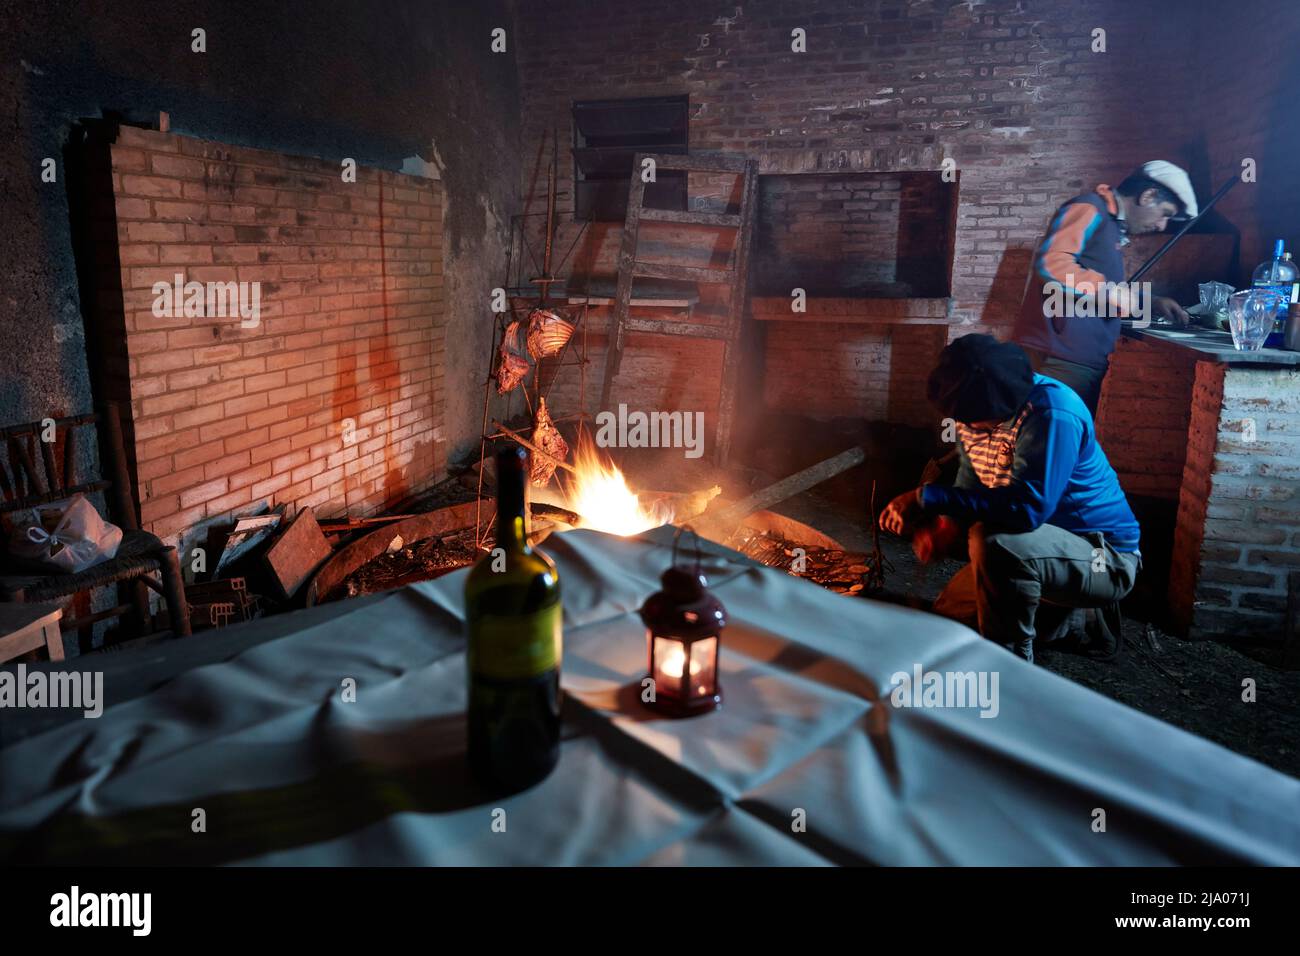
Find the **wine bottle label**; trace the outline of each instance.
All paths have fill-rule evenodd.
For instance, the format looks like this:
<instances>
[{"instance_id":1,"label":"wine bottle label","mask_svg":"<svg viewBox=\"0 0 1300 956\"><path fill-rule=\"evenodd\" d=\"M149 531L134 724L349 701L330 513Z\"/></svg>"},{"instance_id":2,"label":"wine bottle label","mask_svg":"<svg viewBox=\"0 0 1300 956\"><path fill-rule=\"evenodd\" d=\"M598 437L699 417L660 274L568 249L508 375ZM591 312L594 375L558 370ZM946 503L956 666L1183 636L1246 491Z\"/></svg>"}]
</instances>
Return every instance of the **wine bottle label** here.
<instances>
[{"instance_id":1,"label":"wine bottle label","mask_svg":"<svg viewBox=\"0 0 1300 956\"><path fill-rule=\"evenodd\" d=\"M488 678L510 680L537 677L559 666L562 653L562 605L558 602L533 614L505 616L484 614L473 623L468 648L470 673Z\"/></svg>"}]
</instances>

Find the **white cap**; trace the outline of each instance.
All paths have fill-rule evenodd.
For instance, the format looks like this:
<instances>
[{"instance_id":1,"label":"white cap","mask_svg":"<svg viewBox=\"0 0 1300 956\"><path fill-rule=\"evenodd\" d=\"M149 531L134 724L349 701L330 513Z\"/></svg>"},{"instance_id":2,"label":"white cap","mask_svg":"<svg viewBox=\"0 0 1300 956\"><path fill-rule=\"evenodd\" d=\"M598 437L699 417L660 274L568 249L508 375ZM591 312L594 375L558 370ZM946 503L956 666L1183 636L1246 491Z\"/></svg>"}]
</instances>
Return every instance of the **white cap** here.
<instances>
[{"instance_id":1,"label":"white cap","mask_svg":"<svg viewBox=\"0 0 1300 956\"><path fill-rule=\"evenodd\" d=\"M1198 216L1198 207L1196 197L1188 175L1182 168L1163 160L1158 160L1145 163L1140 170L1142 174L1155 181L1171 191L1183 205L1185 213L1188 217Z\"/></svg>"}]
</instances>

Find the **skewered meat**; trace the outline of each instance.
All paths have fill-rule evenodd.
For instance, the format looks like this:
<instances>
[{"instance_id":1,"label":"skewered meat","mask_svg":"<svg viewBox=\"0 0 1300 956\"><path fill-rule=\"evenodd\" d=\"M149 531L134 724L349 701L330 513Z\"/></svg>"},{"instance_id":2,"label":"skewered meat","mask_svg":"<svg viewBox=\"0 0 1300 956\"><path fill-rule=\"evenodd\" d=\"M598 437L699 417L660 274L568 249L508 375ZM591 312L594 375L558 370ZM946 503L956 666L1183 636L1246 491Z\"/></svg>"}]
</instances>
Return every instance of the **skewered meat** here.
<instances>
[{"instance_id":1,"label":"skewered meat","mask_svg":"<svg viewBox=\"0 0 1300 956\"><path fill-rule=\"evenodd\" d=\"M568 445L553 422L547 409L544 398L540 398L534 424L532 440L535 445L552 457L561 461L566 460L569 450ZM530 465L530 479L535 486L544 486L549 482L557 467L555 463L540 455L532 455Z\"/></svg>"},{"instance_id":2,"label":"skewered meat","mask_svg":"<svg viewBox=\"0 0 1300 956\"><path fill-rule=\"evenodd\" d=\"M519 321L513 321L505 329L499 351L499 358L496 376L498 383L498 393L504 395L520 384L526 376L530 367L520 341L523 324Z\"/></svg>"},{"instance_id":3,"label":"skewered meat","mask_svg":"<svg viewBox=\"0 0 1300 956\"><path fill-rule=\"evenodd\" d=\"M535 360L557 354L568 341L574 330L574 326L554 311L547 309L535 309L530 313L527 340L528 352Z\"/></svg>"}]
</instances>

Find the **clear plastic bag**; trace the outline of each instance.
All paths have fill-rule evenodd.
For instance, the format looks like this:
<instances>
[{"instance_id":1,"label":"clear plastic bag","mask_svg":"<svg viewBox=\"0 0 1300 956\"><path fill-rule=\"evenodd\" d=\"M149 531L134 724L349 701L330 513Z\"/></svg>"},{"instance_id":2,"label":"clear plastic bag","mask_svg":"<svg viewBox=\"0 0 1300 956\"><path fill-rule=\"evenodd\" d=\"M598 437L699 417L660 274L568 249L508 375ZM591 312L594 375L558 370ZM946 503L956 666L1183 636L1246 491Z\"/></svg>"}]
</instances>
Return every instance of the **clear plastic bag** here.
<instances>
[{"instance_id":1,"label":"clear plastic bag","mask_svg":"<svg viewBox=\"0 0 1300 956\"><path fill-rule=\"evenodd\" d=\"M103 520L95 507L79 493L66 500L15 514L9 545L10 555L27 564L58 572L76 573L115 557L123 536L122 528Z\"/></svg>"}]
</instances>

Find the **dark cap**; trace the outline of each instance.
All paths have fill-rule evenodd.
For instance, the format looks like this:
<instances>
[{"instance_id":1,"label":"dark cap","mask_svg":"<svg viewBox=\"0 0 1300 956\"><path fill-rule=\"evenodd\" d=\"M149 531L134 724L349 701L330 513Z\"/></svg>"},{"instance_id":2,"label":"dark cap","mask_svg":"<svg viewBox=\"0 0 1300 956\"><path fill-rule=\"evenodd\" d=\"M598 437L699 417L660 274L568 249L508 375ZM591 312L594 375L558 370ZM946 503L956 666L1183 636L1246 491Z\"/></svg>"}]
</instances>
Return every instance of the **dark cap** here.
<instances>
[{"instance_id":1,"label":"dark cap","mask_svg":"<svg viewBox=\"0 0 1300 956\"><path fill-rule=\"evenodd\" d=\"M927 398L945 416L966 424L984 421L1003 421L1013 416L1025 403L1033 386L1033 372L1028 356L1020 346L983 334L971 334L955 339L941 351L938 363L927 381Z\"/></svg>"}]
</instances>

